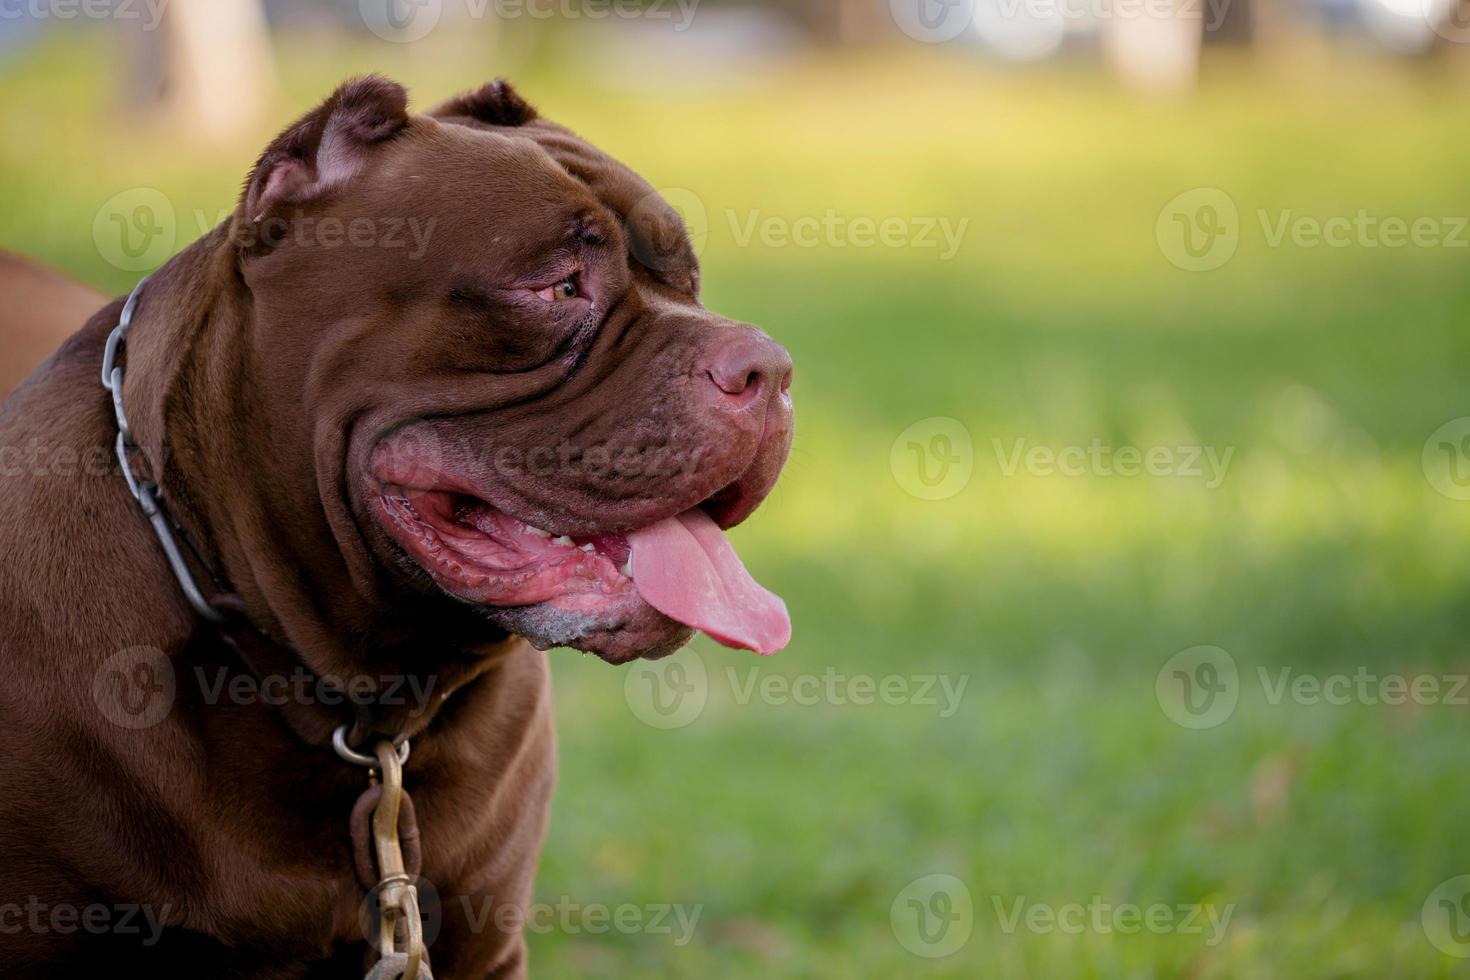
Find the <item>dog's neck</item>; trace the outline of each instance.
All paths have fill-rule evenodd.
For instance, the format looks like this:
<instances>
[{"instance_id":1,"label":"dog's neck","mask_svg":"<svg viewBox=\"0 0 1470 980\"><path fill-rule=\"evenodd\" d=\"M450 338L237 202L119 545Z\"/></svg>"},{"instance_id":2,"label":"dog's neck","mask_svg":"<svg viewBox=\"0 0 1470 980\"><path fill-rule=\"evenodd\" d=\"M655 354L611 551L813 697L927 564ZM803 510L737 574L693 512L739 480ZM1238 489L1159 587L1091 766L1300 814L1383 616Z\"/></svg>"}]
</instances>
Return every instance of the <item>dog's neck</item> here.
<instances>
[{"instance_id":1,"label":"dog's neck","mask_svg":"<svg viewBox=\"0 0 1470 980\"><path fill-rule=\"evenodd\" d=\"M200 576L204 592L238 593L240 610L253 627L234 637L243 660L256 676L305 672L367 690L407 687L434 692L426 704L380 705L366 711L319 705L283 705L293 728L308 741L323 743L337 723L354 722L360 734L416 734L446 698L523 641L505 633L471 608L396 598L354 527L335 527L321 500L316 454L322 452L306 392L292 412L264 403L252 335L253 306L226 223L183 252L148 280L127 343L124 397L136 439L171 512L207 566ZM324 433L342 459L344 432Z\"/></svg>"}]
</instances>

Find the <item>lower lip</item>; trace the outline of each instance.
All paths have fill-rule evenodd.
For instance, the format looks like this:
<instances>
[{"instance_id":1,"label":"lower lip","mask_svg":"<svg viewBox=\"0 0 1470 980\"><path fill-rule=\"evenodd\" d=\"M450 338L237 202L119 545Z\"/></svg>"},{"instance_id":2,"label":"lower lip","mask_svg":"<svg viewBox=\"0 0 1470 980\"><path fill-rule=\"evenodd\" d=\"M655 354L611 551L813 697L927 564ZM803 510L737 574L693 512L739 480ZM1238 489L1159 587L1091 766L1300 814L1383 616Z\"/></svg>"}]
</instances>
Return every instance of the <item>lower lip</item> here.
<instances>
[{"instance_id":1,"label":"lower lip","mask_svg":"<svg viewBox=\"0 0 1470 980\"><path fill-rule=\"evenodd\" d=\"M630 546L622 535L597 535L581 539L553 536L533 529L487 504L457 505L444 494L386 488L377 501L387 529L404 551L443 588L462 598L486 605L529 605L572 594L612 595L632 589L626 568Z\"/></svg>"}]
</instances>

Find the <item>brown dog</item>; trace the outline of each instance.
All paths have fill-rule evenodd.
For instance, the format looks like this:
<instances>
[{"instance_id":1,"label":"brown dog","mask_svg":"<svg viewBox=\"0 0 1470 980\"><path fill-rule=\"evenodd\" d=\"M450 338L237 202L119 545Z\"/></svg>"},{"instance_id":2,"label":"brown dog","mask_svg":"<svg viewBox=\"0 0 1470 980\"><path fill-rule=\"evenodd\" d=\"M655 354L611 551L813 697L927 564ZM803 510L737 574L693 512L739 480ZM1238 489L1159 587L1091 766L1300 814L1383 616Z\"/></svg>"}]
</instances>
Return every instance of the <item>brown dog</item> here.
<instances>
[{"instance_id":1,"label":"brown dog","mask_svg":"<svg viewBox=\"0 0 1470 980\"><path fill-rule=\"evenodd\" d=\"M748 577L719 530L747 517L773 485L791 444L790 359L766 335L700 307L697 265L677 215L632 172L537 114L499 82L423 116L409 116L402 87L371 77L347 84L265 150L233 218L175 258L140 289L115 376L131 430L130 473L162 488L164 538L182 541L188 573L177 578L111 453L119 425L99 374L121 301L105 308L0 409L0 460L11 478L0 502L0 660L6 675L0 690L0 959L14 976L74 976L146 970L163 977L356 977L374 957L363 912L375 872L362 820L348 824L368 776L332 751L334 730L365 753L381 740L411 740L405 782L416 806L418 841L405 813L402 845L417 880L434 972L441 978L525 976L522 927L555 771L548 679L540 648L568 645L616 662L673 651L698 627L730 645L771 652L790 634L783 606ZM196 580L230 618L215 628L185 600L185 581Z\"/></svg>"},{"instance_id":2,"label":"brown dog","mask_svg":"<svg viewBox=\"0 0 1470 980\"><path fill-rule=\"evenodd\" d=\"M16 255L0 250L0 344L5 352L0 358L0 398L6 396L71 334L107 301L103 295L59 273Z\"/></svg>"}]
</instances>

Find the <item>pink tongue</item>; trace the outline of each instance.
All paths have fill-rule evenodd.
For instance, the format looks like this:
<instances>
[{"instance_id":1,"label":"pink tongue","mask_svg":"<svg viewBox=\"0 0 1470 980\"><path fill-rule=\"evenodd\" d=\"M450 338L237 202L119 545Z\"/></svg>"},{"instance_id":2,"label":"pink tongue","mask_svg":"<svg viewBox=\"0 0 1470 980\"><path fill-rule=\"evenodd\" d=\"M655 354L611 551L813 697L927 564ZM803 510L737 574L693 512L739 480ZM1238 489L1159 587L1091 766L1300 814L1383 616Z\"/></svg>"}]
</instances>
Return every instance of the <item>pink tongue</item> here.
<instances>
[{"instance_id":1,"label":"pink tongue","mask_svg":"<svg viewBox=\"0 0 1470 980\"><path fill-rule=\"evenodd\" d=\"M716 523L703 511L696 508L630 533L632 576L639 593L650 605L674 620L700 630L725 645L769 655L785 647L791 638L791 625L784 601L754 581Z\"/></svg>"}]
</instances>

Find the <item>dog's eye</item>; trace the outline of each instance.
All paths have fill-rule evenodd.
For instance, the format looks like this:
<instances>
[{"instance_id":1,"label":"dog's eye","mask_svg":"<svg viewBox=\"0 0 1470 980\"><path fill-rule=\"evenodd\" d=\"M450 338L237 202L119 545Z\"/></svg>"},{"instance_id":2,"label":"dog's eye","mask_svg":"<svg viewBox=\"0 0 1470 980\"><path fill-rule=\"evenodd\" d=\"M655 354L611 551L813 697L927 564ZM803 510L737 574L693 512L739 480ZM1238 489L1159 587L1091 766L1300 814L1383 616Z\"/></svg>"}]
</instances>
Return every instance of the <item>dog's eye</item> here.
<instances>
[{"instance_id":1,"label":"dog's eye","mask_svg":"<svg viewBox=\"0 0 1470 980\"><path fill-rule=\"evenodd\" d=\"M576 276L570 276L546 288L538 291L536 295L547 302L556 302L578 298L580 292Z\"/></svg>"}]
</instances>

